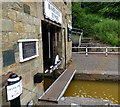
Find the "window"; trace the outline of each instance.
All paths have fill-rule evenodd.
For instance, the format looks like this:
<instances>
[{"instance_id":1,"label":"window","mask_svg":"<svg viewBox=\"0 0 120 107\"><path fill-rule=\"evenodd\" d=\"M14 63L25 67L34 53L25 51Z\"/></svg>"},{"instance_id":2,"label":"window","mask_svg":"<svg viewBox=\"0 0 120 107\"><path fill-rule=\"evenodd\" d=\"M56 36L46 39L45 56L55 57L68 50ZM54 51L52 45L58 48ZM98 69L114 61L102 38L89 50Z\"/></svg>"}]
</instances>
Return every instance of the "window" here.
<instances>
[{"instance_id":1,"label":"window","mask_svg":"<svg viewBox=\"0 0 120 107\"><path fill-rule=\"evenodd\" d=\"M34 58L39 56L38 53L38 39L20 39L19 41L18 39L19 45L19 54L20 62L23 62Z\"/></svg>"}]
</instances>

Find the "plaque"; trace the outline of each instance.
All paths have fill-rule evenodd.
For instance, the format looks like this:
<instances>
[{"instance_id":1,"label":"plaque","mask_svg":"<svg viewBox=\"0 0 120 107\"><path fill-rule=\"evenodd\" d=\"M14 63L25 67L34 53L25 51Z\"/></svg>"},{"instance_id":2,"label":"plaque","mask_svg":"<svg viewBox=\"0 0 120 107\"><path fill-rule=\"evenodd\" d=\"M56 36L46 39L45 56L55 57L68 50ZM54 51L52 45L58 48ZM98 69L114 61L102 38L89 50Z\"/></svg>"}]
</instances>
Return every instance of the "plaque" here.
<instances>
[{"instance_id":1,"label":"plaque","mask_svg":"<svg viewBox=\"0 0 120 107\"><path fill-rule=\"evenodd\" d=\"M4 68L6 66L8 66L15 63L15 58L14 51L12 50L7 50L2 52L3 58L3 64Z\"/></svg>"},{"instance_id":2,"label":"plaque","mask_svg":"<svg viewBox=\"0 0 120 107\"><path fill-rule=\"evenodd\" d=\"M24 59L32 56L36 55L36 42L25 42L22 44L23 48L23 57Z\"/></svg>"},{"instance_id":3,"label":"plaque","mask_svg":"<svg viewBox=\"0 0 120 107\"><path fill-rule=\"evenodd\" d=\"M19 52L20 62L23 62L34 58L38 56L38 39L20 39L22 40L18 40L19 44Z\"/></svg>"}]
</instances>

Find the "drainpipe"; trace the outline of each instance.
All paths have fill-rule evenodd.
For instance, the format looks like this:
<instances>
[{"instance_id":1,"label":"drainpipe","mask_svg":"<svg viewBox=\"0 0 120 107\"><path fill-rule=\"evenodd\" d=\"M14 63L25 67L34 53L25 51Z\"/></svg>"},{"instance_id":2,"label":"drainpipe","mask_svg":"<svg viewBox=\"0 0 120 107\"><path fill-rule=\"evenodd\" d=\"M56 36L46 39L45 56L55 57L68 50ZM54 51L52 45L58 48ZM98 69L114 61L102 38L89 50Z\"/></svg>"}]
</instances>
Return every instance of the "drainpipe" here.
<instances>
[{"instance_id":1,"label":"drainpipe","mask_svg":"<svg viewBox=\"0 0 120 107\"><path fill-rule=\"evenodd\" d=\"M64 27L64 44L65 50L64 48L65 60L65 70L66 68L66 32Z\"/></svg>"},{"instance_id":2,"label":"drainpipe","mask_svg":"<svg viewBox=\"0 0 120 107\"><path fill-rule=\"evenodd\" d=\"M51 58L51 52L50 41L50 31L48 31L48 37L49 49L49 58Z\"/></svg>"}]
</instances>

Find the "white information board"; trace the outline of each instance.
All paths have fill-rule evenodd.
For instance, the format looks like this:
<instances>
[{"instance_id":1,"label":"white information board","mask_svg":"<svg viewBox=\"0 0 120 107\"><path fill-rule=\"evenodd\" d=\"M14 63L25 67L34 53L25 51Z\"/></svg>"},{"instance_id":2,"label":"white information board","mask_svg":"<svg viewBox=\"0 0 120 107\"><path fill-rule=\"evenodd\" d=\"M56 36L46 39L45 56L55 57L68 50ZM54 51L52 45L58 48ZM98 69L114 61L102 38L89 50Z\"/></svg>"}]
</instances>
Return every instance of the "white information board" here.
<instances>
[{"instance_id":1,"label":"white information board","mask_svg":"<svg viewBox=\"0 0 120 107\"><path fill-rule=\"evenodd\" d=\"M12 85L8 85L6 88L7 92L7 101L13 100L14 99L18 97L22 92L22 78L20 81Z\"/></svg>"},{"instance_id":2,"label":"white information board","mask_svg":"<svg viewBox=\"0 0 120 107\"><path fill-rule=\"evenodd\" d=\"M62 13L61 12L52 2L48 0L44 0L44 12L45 18L47 18L51 20L56 22L57 23L62 24Z\"/></svg>"},{"instance_id":3,"label":"white information board","mask_svg":"<svg viewBox=\"0 0 120 107\"><path fill-rule=\"evenodd\" d=\"M37 39L20 39L19 41L18 39L19 47L19 56L20 62L24 62L37 57L39 56L38 51L38 44L39 40Z\"/></svg>"}]
</instances>

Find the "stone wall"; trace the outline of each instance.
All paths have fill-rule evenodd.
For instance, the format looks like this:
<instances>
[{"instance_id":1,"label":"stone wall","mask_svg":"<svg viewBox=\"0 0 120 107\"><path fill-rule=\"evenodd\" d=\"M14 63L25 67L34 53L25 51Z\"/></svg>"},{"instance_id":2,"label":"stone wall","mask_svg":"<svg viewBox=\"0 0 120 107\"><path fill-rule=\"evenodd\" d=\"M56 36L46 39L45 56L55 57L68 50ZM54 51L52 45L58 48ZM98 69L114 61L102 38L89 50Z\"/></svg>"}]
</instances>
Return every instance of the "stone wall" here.
<instances>
[{"instance_id":1,"label":"stone wall","mask_svg":"<svg viewBox=\"0 0 120 107\"><path fill-rule=\"evenodd\" d=\"M2 4L2 52L4 55L4 52L12 52L14 61L6 66L3 67L2 74L4 74L10 72L14 72L20 76L22 76L23 82L23 93L21 96L21 104L23 105L25 104L32 99L38 98L43 92L43 82L39 84L34 84L33 79L33 77L36 73L41 72L42 74L43 70L43 65L42 46L42 41L40 33L41 33L40 27L41 25L41 21L37 16L37 14L36 3L23 3L11 2L7 3L5 2L3 3ZM18 40L20 39L39 39L39 57L36 58L22 63L19 62L19 57ZM5 90L3 86L3 105L6 104L5 95ZM38 96L34 93L30 93L30 92L24 89L25 88L26 88L33 91L37 93L39 93ZM6 63L5 61L4 63ZM1 59L0 60L1 62Z\"/></svg>"},{"instance_id":2,"label":"stone wall","mask_svg":"<svg viewBox=\"0 0 120 107\"><path fill-rule=\"evenodd\" d=\"M58 2L53 3L61 10L63 18L63 22L62 27L65 28L65 33L66 39L65 44L66 42L66 63L69 63L70 59L71 61L72 55L72 47L71 49L72 45L72 42L68 42L68 32L67 27L70 20L71 22L71 26L72 24L72 17L71 6L71 2L67 2L67 4L63 3L65 2L59 2L61 3ZM64 37L62 33L62 38L63 36L62 41L62 48L63 46L62 50L63 56L64 58L64 53L65 49L64 44ZM64 61L63 62L64 64Z\"/></svg>"},{"instance_id":3,"label":"stone wall","mask_svg":"<svg viewBox=\"0 0 120 107\"><path fill-rule=\"evenodd\" d=\"M2 75L2 36L1 29L2 31L2 27L1 25L0 27L0 75ZM2 104L2 86L1 85L2 79L0 77L0 107ZM1 19L2 15L2 3L0 1L0 19ZM2 23L2 21L0 20L0 26Z\"/></svg>"},{"instance_id":4,"label":"stone wall","mask_svg":"<svg viewBox=\"0 0 120 107\"><path fill-rule=\"evenodd\" d=\"M33 76L37 73L43 73L43 54L42 39L41 24L41 20L44 20L49 22L50 23L65 29L65 33L66 41L65 40L66 45L66 49L67 55L66 53L67 63L71 58L71 47L72 43L67 40L68 35L67 32L67 27L68 21L73 19L71 19L71 15L65 15L71 13L71 4L67 2L67 6L64 2L54 2L55 5L59 8L62 13L63 17L63 23L62 25L58 25L55 23L47 19L44 19L43 10L43 2L3 2L2 5L2 9L0 9L2 14L2 20L0 25L2 25L2 34L0 31L0 67L1 73L0 71L0 76L9 72L15 72L17 75L22 76L23 82L23 92L21 96L21 103L22 105L26 105L29 101L33 99L35 102L41 96L44 91L43 88L43 82L38 84L34 84L33 80ZM20 39L38 39L39 41L39 45L38 49L39 51L39 55L38 57L22 63L19 62L19 57L18 40ZM6 97L5 86L3 86L1 92L2 90L2 104L5 105L10 103L6 101ZM63 61L62 63L64 67L64 64L65 57L64 37L63 33L61 33L62 39L62 53ZM10 53L11 57L11 58L7 60L10 60L10 63L6 62L2 59L5 54L6 53ZM34 92L36 93L29 92L26 88ZM39 94L34 94L37 93Z\"/></svg>"}]
</instances>

